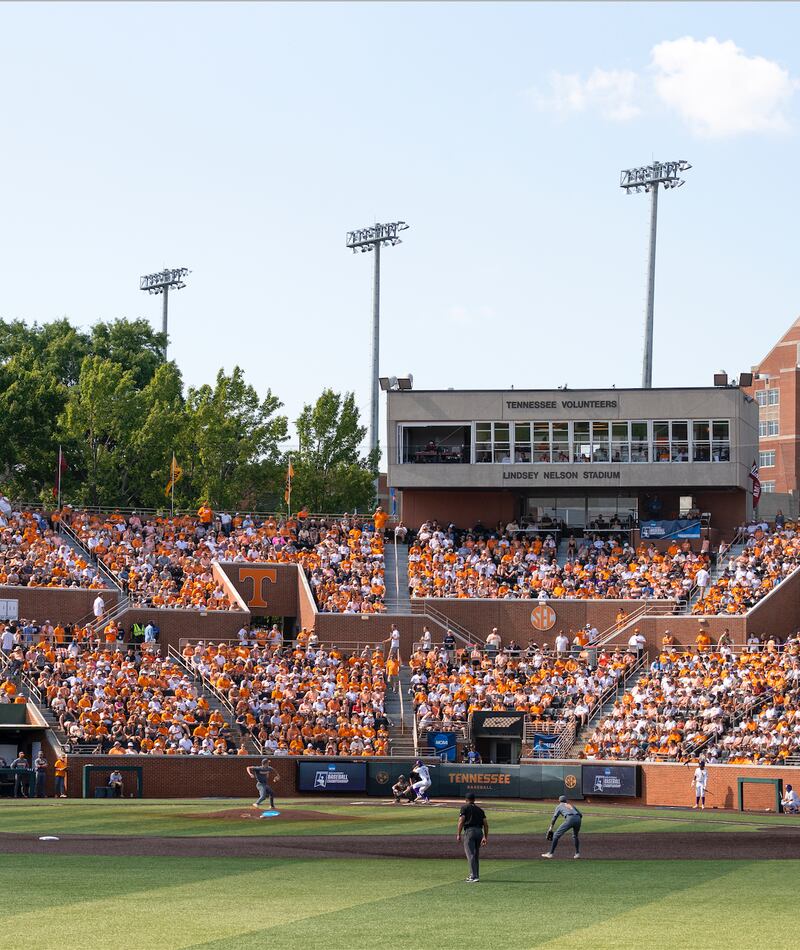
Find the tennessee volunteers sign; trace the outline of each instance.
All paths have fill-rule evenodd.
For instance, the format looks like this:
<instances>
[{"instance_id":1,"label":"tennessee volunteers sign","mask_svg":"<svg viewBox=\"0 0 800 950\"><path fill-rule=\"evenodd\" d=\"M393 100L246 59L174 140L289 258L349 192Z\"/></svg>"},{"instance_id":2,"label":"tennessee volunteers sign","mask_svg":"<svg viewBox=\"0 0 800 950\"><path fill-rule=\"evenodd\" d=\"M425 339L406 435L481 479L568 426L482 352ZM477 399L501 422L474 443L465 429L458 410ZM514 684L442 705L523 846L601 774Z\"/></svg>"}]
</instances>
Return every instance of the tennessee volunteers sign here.
<instances>
[{"instance_id":1,"label":"tennessee volunteers sign","mask_svg":"<svg viewBox=\"0 0 800 950\"><path fill-rule=\"evenodd\" d=\"M264 597L264 580L268 581L273 584L276 584L277 574L275 568L245 567L239 567L239 579L240 583L247 579L252 579L253 583L253 591L252 598L247 601L248 607L266 608L268 605Z\"/></svg>"},{"instance_id":2,"label":"tennessee volunteers sign","mask_svg":"<svg viewBox=\"0 0 800 950\"><path fill-rule=\"evenodd\" d=\"M531 623L534 629L543 632L548 631L554 627L557 618L554 609L547 604L538 604L533 610L531 614Z\"/></svg>"}]
</instances>

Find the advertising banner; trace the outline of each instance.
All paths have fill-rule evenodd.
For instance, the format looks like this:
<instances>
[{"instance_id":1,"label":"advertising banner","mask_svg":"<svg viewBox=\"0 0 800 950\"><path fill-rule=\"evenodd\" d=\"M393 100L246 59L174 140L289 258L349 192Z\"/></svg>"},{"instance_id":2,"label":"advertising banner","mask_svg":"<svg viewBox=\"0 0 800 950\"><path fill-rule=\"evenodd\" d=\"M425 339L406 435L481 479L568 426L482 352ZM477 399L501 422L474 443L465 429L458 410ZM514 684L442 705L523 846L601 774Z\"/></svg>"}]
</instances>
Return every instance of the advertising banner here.
<instances>
[{"instance_id":1,"label":"advertising banner","mask_svg":"<svg viewBox=\"0 0 800 950\"><path fill-rule=\"evenodd\" d=\"M319 793L338 792L365 792L367 787L367 765L363 762L337 762L299 761L298 766L298 787L299 791Z\"/></svg>"},{"instance_id":2,"label":"advertising banner","mask_svg":"<svg viewBox=\"0 0 800 950\"><path fill-rule=\"evenodd\" d=\"M432 732L428 734L428 744L435 754L451 762L455 762L456 758L456 734L449 732Z\"/></svg>"},{"instance_id":3,"label":"advertising banner","mask_svg":"<svg viewBox=\"0 0 800 950\"><path fill-rule=\"evenodd\" d=\"M519 797L520 766L486 765L442 765L430 768L433 786L431 792L436 797L448 797L463 798L467 792L473 792L479 797Z\"/></svg>"},{"instance_id":4,"label":"advertising banner","mask_svg":"<svg viewBox=\"0 0 800 950\"><path fill-rule=\"evenodd\" d=\"M583 795L592 797L605 796L636 797L639 793L638 781L639 771L639 766L625 766L583 765L582 782Z\"/></svg>"},{"instance_id":5,"label":"advertising banner","mask_svg":"<svg viewBox=\"0 0 800 950\"><path fill-rule=\"evenodd\" d=\"M701 525L699 520L687 520L646 521L640 523L640 537L644 540L689 539L699 539L701 535Z\"/></svg>"}]
</instances>

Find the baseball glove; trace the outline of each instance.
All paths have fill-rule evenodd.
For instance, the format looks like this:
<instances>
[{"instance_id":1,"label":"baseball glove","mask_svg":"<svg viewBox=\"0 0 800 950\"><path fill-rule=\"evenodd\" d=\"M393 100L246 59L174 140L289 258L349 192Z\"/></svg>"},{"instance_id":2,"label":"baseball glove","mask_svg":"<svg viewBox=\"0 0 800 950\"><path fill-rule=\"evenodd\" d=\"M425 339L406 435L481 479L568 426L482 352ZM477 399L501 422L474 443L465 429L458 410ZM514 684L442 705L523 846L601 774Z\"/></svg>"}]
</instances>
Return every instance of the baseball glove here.
<instances>
[{"instance_id":1,"label":"baseball glove","mask_svg":"<svg viewBox=\"0 0 800 950\"><path fill-rule=\"evenodd\" d=\"M546 834L546 840L549 842L553 840L554 833L552 829L549 829Z\"/></svg>"}]
</instances>

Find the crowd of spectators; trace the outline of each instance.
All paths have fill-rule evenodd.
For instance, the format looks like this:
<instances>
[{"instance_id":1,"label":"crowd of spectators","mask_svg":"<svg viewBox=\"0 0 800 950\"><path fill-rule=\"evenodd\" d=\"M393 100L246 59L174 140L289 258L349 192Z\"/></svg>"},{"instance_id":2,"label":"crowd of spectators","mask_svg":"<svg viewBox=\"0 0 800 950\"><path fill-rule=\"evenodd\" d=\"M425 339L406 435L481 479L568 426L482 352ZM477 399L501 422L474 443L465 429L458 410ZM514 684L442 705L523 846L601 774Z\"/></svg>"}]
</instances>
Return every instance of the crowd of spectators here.
<instances>
[{"instance_id":1,"label":"crowd of spectators","mask_svg":"<svg viewBox=\"0 0 800 950\"><path fill-rule=\"evenodd\" d=\"M475 644L457 650L452 638L437 647L423 640L410 658L413 703L419 730L456 731L465 725L471 713L482 711L517 711L525 713L533 724L558 733L571 724L577 728L586 723L600 698L635 661L635 653L599 651L588 647L588 636L582 630L571 642L565 634L559 634L554 648L530 642L524 649L512 639L505 647L496 629L483 645Z\"/></svg>"},{"instance_id":2,"label":"crowd of spectators","mask_svg":"<svg viewBox=\"0 0 800 950\"><path fill-rule=\"evenodd\" d=\"M67 544L40 513L29 511L15 511L6 497L0 494L0 585L36 588L98 588L104 586L95 566L86 561Z\"/></svg>"},{"instance_id":3,"label":"crowd of spectators","mask_svg":"<svg viewBox=\"0 0 800 950\"><path fill-rule=\"evenodd\" d=\"M119 577L135 603L155 607L199 607L205 609L235 608L212 574L213 561L264 561L299 564L305 571L320 611L348 613L378 612L384 609L383 532L387 518L380 508L372 518L345 516L339 519L310 518L302 509L296 516L283 518L217 513L203 505L196 516L157 517L83 512L69 512L69 522L85 547Z\"/></svg>"},{"instance_id":4,"label":"crowd of spectators","mask_svg":"<svg viewBox=\"0 0 800 950\"><path fill-rule=\"evenodd\" d=\"M741 555L721 557L718 575L704 592L704 596L693 604L692 611L697 614L741 614L746 612L797 569L800 564L800 538L793 525L785 524L782 529L771 532L760 525L749 535Z\"/></svg>"},{"instance_id":5,"label":"crowd of spectators","mask_svg":"<svg viewBox=\"0 0 800 950\"><path fill-rule=\"evenodd\" d=\"M242 736L252 736L269 755L385 755L389 753L389 722L384 705L387 682L387 670L382 648L377 647L355 654L334 648L326 651L318 646L315 637L302 633L291 647L284 647L275 641L261 645L249 641L234 643L190 643L184 649L184 660L213 686L229 703Z\"/></svg>"},{"instance_id":6,"label":"crowd of spectators","mask_svg":"<svg viewBox=\"0 0 800 950\"><path fill-rule=\"evenodd\" d=\"M57 646L42 640L24 651L22 668L37 688L56 719L69 747L90 746L93 752L109 754L228 755L246 751L240 742L238 747L220 712L211 709L193 680L179 664L161 656L158 649L101 650L72 643L69 647ZM15 685L15 669L5 682Z\"/></svg>"},{"instance_id":7,"label":"crowd of spectators","mask_svg":"<svg viewBox=\"0 0 800 950\"><path fill-rule=\"evenodd\" d=\"M642 542L637 549L621 537L606 535L567 539L564 563L558 564L556 536L525 533L515 523L499 524L493 532L479 526L468 532L430 521L421 526L409 550L409 583L412 597L582 599L683 599L692 590L697 573L708 568L709 556L706 551L694 552L689 541L673 542L666 551L658 551L654 545Z\"/></svg>"},{"instance_id":8,"label":"crowd of spectators","mask_svg":"<svg viewBox=\"0 0 800 950\"><path fill-rule=\"evenodd\" d=\"M658 761L681 761L701 753L709 763L780 763L800 750L800 641L791 638L782 648L773 638L760 645L752 640L745 651L738 654L728 645L699 644L697 654L666 648L631 689L615 702L612 711L599 721L583 752L589 758Z\"/></svg>"}]
</instances>

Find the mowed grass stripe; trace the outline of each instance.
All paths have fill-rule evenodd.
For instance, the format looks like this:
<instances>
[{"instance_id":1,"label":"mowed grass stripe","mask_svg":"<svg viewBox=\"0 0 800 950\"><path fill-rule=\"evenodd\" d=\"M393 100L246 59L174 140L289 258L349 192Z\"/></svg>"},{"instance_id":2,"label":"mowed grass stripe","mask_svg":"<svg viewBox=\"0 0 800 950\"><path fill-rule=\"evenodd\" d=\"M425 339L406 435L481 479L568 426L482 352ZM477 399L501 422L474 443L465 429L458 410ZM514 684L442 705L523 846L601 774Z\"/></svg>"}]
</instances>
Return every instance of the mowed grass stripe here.
<instances>
[{"instance_id":1,"label":"mowed grass stripe","mask_svg":"<svg viewBox=\"0 0 800 950\"><path fill-rule=\"evenodd\" d=\"M0 915L0 926L3 933L14 933L14 948L37 950L43 946L75 946L105 949L110 945L121 950L145 950L149 948L187 948L223 938L233 939L232 946L247 932L276 930L281 946L288 946L282 936L287 925L337 910L356 922L364 917L360 906L373 903L376 887L381 895L391 891L399 898L429 888L431 878L450 885L456 862L432 862L424 875L405 875L402 861L265 861L266 867L243 861L235 863L238 873L221 873L202 881L184 882L174 860L86 858L84 872L94 880L95 896L73 900L74 881L63 880L59 883L63 901L57 912L43 916L39 909ZM129 867L142 861L152 870L152 888L129 890ZM28 867L28 880L38 888L42 885L41 868ZM13 887L15 880L0 870L0 887ZM228 862L214 861L215 868Z\"/></svg>"},{"instance_id":2,"label":"mowed grass stripe","mask_svg":"<svg viewBox=\"0 0 800 950\"><path fill-rule=\"evenodd\" d=\"M429 884L409 894L387 894L383 899L361 905L360 915L338 909L305 917L275 930L271 928L254 929L232 940L225 938L202 945L203 950L249 950L276 945L292 950L329 950L343 946L355 950L376 950L387 945L412 948L435 947L439 950L515 950L553 940L575 928L576 919L593 926L616 916L621 908L638 906L643 894L641 866L649 864L643 880L660 880L662 889L683 889L688 879L697 885L718 879L732 863L728 862L693 862L683 876L663 874L661 862L493 862L487 859L482 865L480 885L463 884L465 862L409 862L408 872ZM441 864L455 864L451 882L442 882L431 871ZM311 903L315 898L313 884L305 898ZM603 947L602 943L587 941L584 946ZM637 946L644 945L641 930Z\"/></svg>"},{"instance_id":3,"label":"mowed grass stripe","mask_svg":"<svg viewBox=\"0 0 800 950\"><path fill-rule=\"evenodd\" d=\"M278 804L281 811L288 816L297 811L315 811L330 816L322 820L260 820L248 800L190 801L137 801L68 800L64 801L9 802L0 809L0 832L31 834L107 834L145 836L198 836L349 835L389 835L422 834L434 836L451 835L457 818L457 807L436 808L369 805L359 806L339 801L304 800ZM635 809L585 806L584 834L623 832L642 834L651 831L757 831L761 826L800 828L800 820L791 816L697 812L678 810ZM553 809L549 803L487 801L486 806L493 834L530 834L534 840L544 833ZM196 817L229 810L236 814L253 814L253 819Z\"/></svg>"},{"instance_id":4,"label":"mowed grass stripe","mask_svg":"<svg viewBox=\"0 0 800 950\"><path fill-rule=\"evenodd\" d=\"M528 946L537 950L584 950L588 946L596 948L642 948L646 934L662 950L696 947L705 950L740 947L782 950L797 947L796 898L796 882L800 873L800 862L721 862L723 872L704 882L695 880L691 872L698 862L677 867L685 870L684 886L665 894L662 874L650 876L643 868L640 879L641 885L637 906L623 910L601 921L580 921L585 925L562 933L551 940L531 942ZM655 899L645 900L645 894L657 895Z\"/></svg>"}]
</instances>

